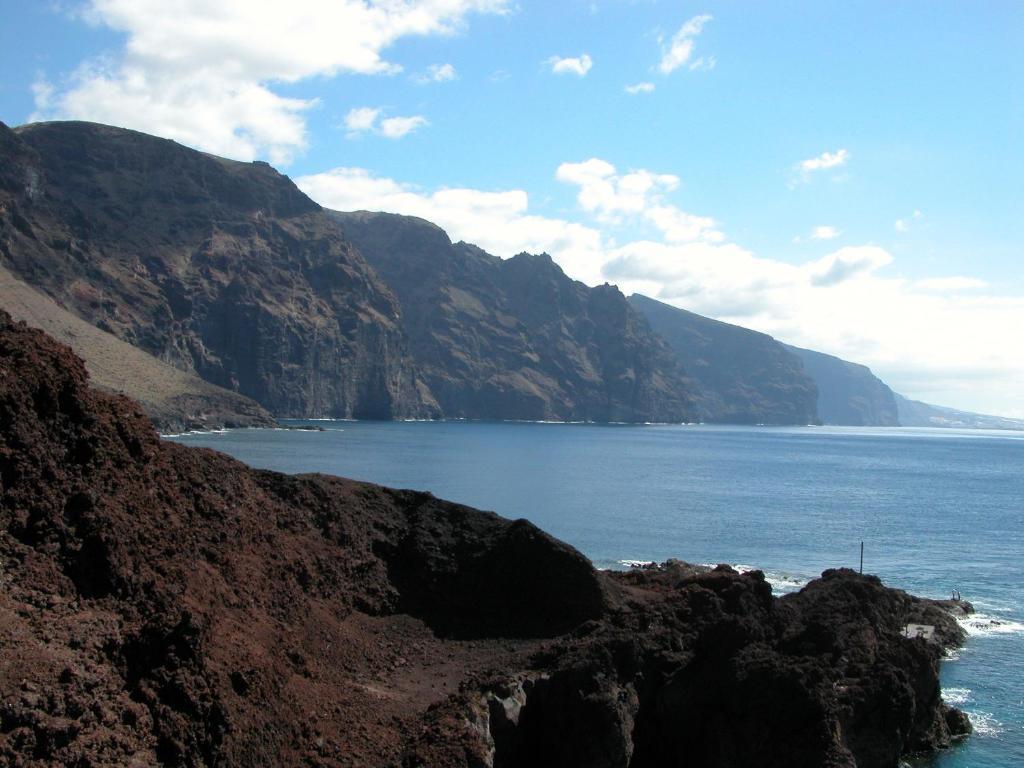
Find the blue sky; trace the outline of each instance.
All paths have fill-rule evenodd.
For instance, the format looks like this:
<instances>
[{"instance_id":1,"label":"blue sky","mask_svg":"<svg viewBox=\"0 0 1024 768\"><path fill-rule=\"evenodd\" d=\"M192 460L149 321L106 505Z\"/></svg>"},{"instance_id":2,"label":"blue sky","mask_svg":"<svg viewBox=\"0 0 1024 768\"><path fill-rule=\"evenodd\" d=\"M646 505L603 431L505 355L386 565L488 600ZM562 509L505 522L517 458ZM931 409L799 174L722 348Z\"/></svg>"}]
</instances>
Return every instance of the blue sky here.
<instances>
[{"instance_id":1,"label":"blue sky","mask_svg":"<svg viewBox=\"0 0 1024 768\"><path fill-rule=\"evenodd\" d=\"M907 395L968 409L1024 416L1024 270L1020 259L1024 233L1023 3L865 2L506 2L502 0L433 0L381 4L296 0L286 4L133 0L24 4L4 1L0 39L0 119L12 126L33 119L82 118L134 127L237 159L268 158L322 204L342 208L380 208L424 216L500 255L547 249L571 275L590 283L608 280L672 303L866 363Z\"/></svg>"}]
</instances>

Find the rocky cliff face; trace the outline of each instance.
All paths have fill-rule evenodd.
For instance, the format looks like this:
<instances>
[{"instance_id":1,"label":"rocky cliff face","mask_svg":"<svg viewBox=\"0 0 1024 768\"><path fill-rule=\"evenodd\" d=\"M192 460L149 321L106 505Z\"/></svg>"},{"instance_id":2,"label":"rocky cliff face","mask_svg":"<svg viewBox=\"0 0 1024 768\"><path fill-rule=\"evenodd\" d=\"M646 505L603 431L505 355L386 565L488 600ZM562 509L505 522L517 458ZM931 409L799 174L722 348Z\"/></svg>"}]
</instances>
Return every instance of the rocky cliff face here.
<instances>
[{"instance_id":1,"label":"rocky cliff face","mask_svg":"<svg viewBox=\"0 0 1024 768\"><path fill-rule=\"evenodd\" d=\"M106 391L124 394L137 401L161 431L167 433L192 430L246 427L274 427L278 424L269 413L252 400L237 393L215 386L193 374L174 367L90 324L59 306L56 302L12 275L0 265L0 306L14 318L47 332L51 337L68 345L85 363L93 384Z\"/></svg>"},{"instance_id":2,"label":"rocky cliff face","mask_svg":"<svg viewBox=\"0 0 1024 768\"><path fill-rule=\"evenodd\" d=\"M939 625L947 642L957 640L958 625L937 607L847 571L831 571L796 595L775 599L762 575L678 564L620 575L596 572L579 553L522 521L514 522L423 495L321 476L294 477L254 470L218 453L161 442L135 403L89 389L84 368L68 349L0 313L0 762L8 765L431 766L763 766L895 768L902 754L941 747L969 728L961 714L941 703L937 671L941 647L899 633L908 620Z\"/></svg>"},{"instance_id":3,"label":"rocky cliff face","mask_svg":"<svg viewBox=\"0 0 1024 768\"><path fill-rule=\"evenodd\" d=\"M453 244L441 229L419 218L359 212L333 214L345 232L399 299L407 325L413 357L446 416L503 419L684 422L696 417L689 382L675 356L629 305L618 289L607 285L591 288L568 278L548 256L523 254L504 261L466 243Z\"/></svg>"},{"instance_id":4,"label":"rocky cliff face","mask_svg":"<svg viewBox=\"0 0 1024 768\"><path fill-rule=\"evenodd\" d=\"M818 391L818 414L824 424L854 426L900 426L896 400L893 391L865 366L822 353L786 345L787 349L799 357L807 374L816 384Z\"/></svg>"},{"instance_id":5,"label":"rocky cliff face","mask_svg":"<svg viewBox=\"0 0 1024 768\"><path fill-rule=\"evenodd\" d=\"M799 358L770 336L701 316L654 300L638 294L629 297L630 304L647 319L652 328L668 342L698 387L697 399L704 421L746 424L802 425L818 423L816 386L806 373Z\"/></svg>"},{"instance_id":6,"label":"rocky cliff face","mask_svg":"<svg viewBox=\"0 0 1024 768\"><path fill-rule=\"evenodd\" d=\"M247 395L280 416L385 418L433 415L437 407L411 367L396 300L342 235L336 224L285 177L263 163L240 164L187 149L173 142L130 131L88 123L42 123L11 130L0 124L0 264L77 316L162 360L219 386Z\"/></svg>"}]
</instances>

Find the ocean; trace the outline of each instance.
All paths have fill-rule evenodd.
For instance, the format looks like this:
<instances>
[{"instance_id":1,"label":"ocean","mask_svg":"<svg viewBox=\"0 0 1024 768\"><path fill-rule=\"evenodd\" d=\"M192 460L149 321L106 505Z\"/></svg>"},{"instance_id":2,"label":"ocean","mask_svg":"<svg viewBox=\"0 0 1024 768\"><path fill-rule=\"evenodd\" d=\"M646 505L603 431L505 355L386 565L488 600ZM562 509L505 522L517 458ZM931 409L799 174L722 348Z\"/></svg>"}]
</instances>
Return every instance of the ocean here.
<instances>
[{"instance_id":1,"label":"ocean","mask_svg":"<svg viewBox=\"0 0 1024 768\"><path fill-rule=\"evenodd\" d=\"M1024 433L963 430L805 427L619 426L459 422L291 422L323 426L324 432L289 430L241 430L177 436L171 439L224 451L252 465L290 473L325 472L401 488L413 488L514 518L524 517L578 548L600 568L623 568L633 561L662 561L669 558L763 569L777 593L795 590L828 567L859 567L860 545L864 542L864 569L892 586L939 599L957 590L979 611L965 624L970 637L965 647L942 664L944 696L970 714L976 733L959 746L921 764L934 768L1005 768L1024 764Z\"/></svg>"}]
</instances>

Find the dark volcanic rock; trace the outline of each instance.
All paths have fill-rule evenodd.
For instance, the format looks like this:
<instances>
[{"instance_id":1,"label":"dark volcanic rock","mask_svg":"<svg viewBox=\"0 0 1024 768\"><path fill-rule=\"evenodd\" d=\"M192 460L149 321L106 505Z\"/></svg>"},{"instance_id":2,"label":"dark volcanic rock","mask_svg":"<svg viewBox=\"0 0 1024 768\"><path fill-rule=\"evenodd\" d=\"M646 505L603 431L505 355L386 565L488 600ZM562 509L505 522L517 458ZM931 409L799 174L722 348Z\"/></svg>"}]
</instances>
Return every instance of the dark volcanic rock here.
<instances>
[{"instance_id":1,"label":"dark volcanic rock","mask_svg":"<svg viewBox=\"0 0 1024 768\"><path fill-rule=\"evenodd\" d=\"M755 331L721 322L670 306L638 294L629 297L630 304L643 315L654 330L663 337L677 354L688 373L699 387L697 398L703 421L746 424L803 425L818 423L816 385L807 375L799 358L770 336Z\"/></svg>"},{"instance_id":2,"label":"dark volcanic rock","mask_svg":"<svg viewBox=\"0 0 1024 768\"><path fill-rule=\"evenodd\" d=\"M579 553L532 527L414 493L322 476L288 476L253 470L221 454L162 442L133 402L89 389L83 365L64 347L0 313L0 762L6 765L329 766L766 766L896 768L901 754L943 746L968 727L960 714L940 703L937 668L941 647L899 632L908 620L948 621L935 607L848 571L831 571L796 595L775 599L761 574L693 568L677 563L616 575L594 571Z\"/></svg>"},{"instance_id":3,"label":"dark volcanic rock","mask_svg":"<svg viewBox=\"0 0 1024 768\"><path fill-rule=\"evenodd\" d=\"M397 303L327 215L286 178L264 163L239 163L211 156L145 134L95 124L70 122L26 125L13 131L0 124L0 264L83 319L165 361L217 385L244 394L280 416L388 418L435 415L437 406L416 376L408 356Z\"/></svg>"},{"instance_id":4,"label":"dark volcanic rock","mask_svg":"<svg viewBox=\"0 0 1024 768\"><path fill-rule=\"evenodd\" d=\"M898 410L894 393L888 386L874 375L868 367L822 353L786 345L787 349L800 358L806 372L816 384L818 391L818 413L823 423L829 425L868 426L900 426Z\"/></svg>"},{"instance_id":5,"label":"dark volcanic rock","mask_svg":"<svg viewBox=\"0 0 1024 768\"><path fill-rule=\"evenodd\" d=\"M466 243L452 243L442 229L421 219L390 214L332 212L350 238L400 300L415 361L447 417L496 419L683 422L695 418L690 382L673 354L613 286L589 287L568 278L549 256L521 254L505 261Z\"/></svg>"}]
</instances>

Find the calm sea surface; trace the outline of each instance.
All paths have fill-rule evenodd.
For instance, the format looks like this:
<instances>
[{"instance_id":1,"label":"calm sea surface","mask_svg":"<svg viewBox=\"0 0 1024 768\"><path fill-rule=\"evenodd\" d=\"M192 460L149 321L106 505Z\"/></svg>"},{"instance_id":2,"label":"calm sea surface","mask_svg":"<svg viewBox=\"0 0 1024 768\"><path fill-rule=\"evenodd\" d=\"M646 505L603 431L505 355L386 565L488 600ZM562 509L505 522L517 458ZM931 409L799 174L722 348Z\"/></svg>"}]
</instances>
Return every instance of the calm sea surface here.
<instances>
[{"instance_id":1,"label":"calm sea surface","mask_svg":"<svg viewBox=\"0 0 1024 768\"><path fill-rule=\"evenodd\" d=\"M976 735L928 765L944 768L1005 768L1024 764L1024 433L909 429L759 428L461 423L316 422L327 431L243 430L172 438L225 451L254 466L289 472L326 472L398 487L419 489L510 517L525 517L583 551L599 568L621 567L630 560L683 560L763 568L778 592L795 589L828 567L858 565L860 541L865 542L865 571L876 573L888 584L930 597L947 597L955 587L978 608L965 649L942 666L945 697L970 713Z\"/></svg>"}]
</instances>

